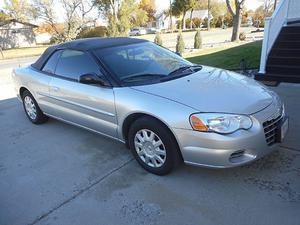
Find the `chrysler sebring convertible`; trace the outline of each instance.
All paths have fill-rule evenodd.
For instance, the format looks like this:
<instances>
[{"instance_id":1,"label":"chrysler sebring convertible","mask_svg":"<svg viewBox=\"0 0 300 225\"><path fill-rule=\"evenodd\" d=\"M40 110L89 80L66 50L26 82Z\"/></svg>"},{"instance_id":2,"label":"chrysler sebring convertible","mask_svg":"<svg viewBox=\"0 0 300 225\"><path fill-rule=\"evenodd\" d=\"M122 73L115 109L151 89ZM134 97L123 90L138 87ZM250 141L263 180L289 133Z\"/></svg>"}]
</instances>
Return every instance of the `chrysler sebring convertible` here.
<instances>
[{"instance_id":1,"label":"chrysler sebring convertible","mask_svg":"<svg viewBox=\"0 0 300 225\"><path fill-rule=\"evenodd\" d=\"M174 53L151 42L145 40L126 38L90 38L92 39L77 40L49 47L35 63L27 67L15 69L12 75L17 95L22 102L28 119L35 124L44 123L50 117L96 132L124 143L131 151L138 163L149 172L160 175L167 174L182 161L188 164L216 168L225 168L244 165L264 156L274 150L278 144L283 141L288 129L288 121L283 104L277 94L252 79L236 73L211 67L193 64Z\"/></svg>"}]
</instances>

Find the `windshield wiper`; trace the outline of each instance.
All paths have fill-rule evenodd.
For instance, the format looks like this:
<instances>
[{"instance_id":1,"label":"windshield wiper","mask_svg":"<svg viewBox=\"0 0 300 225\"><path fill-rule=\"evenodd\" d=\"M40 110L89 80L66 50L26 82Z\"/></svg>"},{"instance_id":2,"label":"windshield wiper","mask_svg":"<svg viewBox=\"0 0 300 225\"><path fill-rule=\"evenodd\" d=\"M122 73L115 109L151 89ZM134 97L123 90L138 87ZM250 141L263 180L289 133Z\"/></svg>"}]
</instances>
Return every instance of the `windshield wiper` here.
<instances>
[{"instance_id":1,"label":"windshield wiper","mask_svg":"<svg viewBox=\"0 0 300 225\"><path fill-rule=\"evenodd\" d=\"M136 74L125 76L120 79L122 81L130 81L134 80L147 79L151 78L151 79L155 78L159 78L167 76L168 75L162 74L156 74L147 73L143 74Z\"/></svg>"},{"instance_id":2,"label":"windshield wiper","mask_svg":"<svg viewBox=\"0 0 300 225\"><path fill-rule=\"evenodd\" d=\"M197 71L193 70L193 68L199 68L199 70L196 70L198 71L202 69L202 66L198 65L191 65L187 66L183 66L176 69L168 74L168 76L172 75L171 76L179 73L183 73L187 70L189 69L192 73L196 72Z\"/></svg>"},{"instance_id":3,"label":"windshield wiper","mask_svg":"<svg viewBox=\"0 0 300 225\"><path fill-rule=\"evenodd\" d=\"M190 74L198 71L202 69L202 66L197 65L194 65L190 66L184 66L177 69L168 74L169 75L160 79L162 81L167 81L183 77ZM190 71L188 72L185 71L187 70L190 69ZM191 69L193 68L199 68L197 69Z\"/></svg>"}]
</instances>

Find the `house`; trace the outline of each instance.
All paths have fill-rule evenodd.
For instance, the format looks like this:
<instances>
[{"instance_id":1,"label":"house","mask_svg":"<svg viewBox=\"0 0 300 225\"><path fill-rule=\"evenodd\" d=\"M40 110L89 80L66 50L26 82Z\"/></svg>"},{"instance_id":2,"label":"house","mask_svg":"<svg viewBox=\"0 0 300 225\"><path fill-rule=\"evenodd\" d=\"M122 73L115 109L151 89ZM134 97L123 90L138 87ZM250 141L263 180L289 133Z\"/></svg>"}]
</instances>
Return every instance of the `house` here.
<instances>
[{"instance_id":1,"label":"house","mask_svg":"<svg viewBox=\"0 0 300 225\"><path fill-rule=\"evenodd\" d=\"M264 38L262 46L260 68L259 72L255 77L256 80L265 81L271 81L276 83L283 82L291 82L300 83L300 7L300 0L281 0L279 4L271 17L266 19L265 22Z\"/></svg>"},{"instance_id":2,"label":"house","mask_svg":"<svg viewBox=\"0 0 300 225\"><path fill-rule=\"evenodd\" d=\"M213 18L211 14L207 11L209 10L194 10L192 11L190 10L186 12L185 19L192 18L192 19L197 18L202 19L200 20L205 20L203 19L208 18L208 15L210 15L210 19L212 19Z\"/></svg>"},{"instance_id":3,"label":"house","mask_svg":"<svg viewBox=\"0 0 300 225\"><path fill-rule=\"evenodd\" d=\"M150 28L156 28L158 30L166 30L171 29L171 25L172 23L172 28L175 28L176 24L176 18L173 16L171 17L164 12L160 12L155 15L155 21L153 21L147 24L147 27Z\"/></svg>"},{"instance_id":4,"label":"house","mask_svg":"<svg viewBox=\"0 0 300 225\"><path fill-rule=\"evenodd\" d=\"M8 20L0 21L0 47L3 49L11 48L28 47L35 46L36 44L36 37L33 28L35 28L39 26L30 23L24 22L15 19L12 19Z\"/></svg>"}]
</instances>

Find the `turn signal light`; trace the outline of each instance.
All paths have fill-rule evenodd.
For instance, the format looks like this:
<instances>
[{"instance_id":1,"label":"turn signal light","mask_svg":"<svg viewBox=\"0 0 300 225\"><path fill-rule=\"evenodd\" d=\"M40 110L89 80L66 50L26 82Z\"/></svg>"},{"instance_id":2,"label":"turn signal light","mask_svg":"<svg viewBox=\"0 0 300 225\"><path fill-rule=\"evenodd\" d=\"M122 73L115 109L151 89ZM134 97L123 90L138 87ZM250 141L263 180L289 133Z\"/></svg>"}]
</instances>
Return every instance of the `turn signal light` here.
<instances>
[{"instance_id":1,"label":"turn signal light","mask_svg":"<svg viewBox=\"0 0 300 225\"><path fill-rule=\"evenodd\" d=\"M208 131L208 129L202 121L202 120L194 115L193 114L190 118L191 126L192 124L193 129L200 131Z\"/></svg>"}]
</instances>

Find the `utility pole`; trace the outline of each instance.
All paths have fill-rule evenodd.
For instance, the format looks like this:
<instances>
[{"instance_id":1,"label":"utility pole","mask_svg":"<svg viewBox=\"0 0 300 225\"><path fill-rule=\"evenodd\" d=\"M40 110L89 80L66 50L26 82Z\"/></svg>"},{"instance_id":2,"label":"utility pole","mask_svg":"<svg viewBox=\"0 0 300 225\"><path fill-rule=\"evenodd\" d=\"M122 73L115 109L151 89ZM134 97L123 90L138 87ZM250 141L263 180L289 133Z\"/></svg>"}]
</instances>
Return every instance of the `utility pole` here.
<instances>
[{"instance_id":1,"label":"utility pole","mask_svg":"<svg viewBox=\"0 0 300 225\"><path fill-rule=\"evenodd\" d=\"M169 13L170 17L170 30L173 31L172 27L173 28L172 14L172 0L169 1L170 5Z\"/></svg>"},{"instance_id":2,"label":"utility pole","mask_svg":"<svg viewBox=\"0 0 300 225\"><path fill-rule=\"evenodd\" d=\"M208 0L208 5L207 9L208 15L207 30L210 30L210 0Z\"/></svg>"},{"instance_id":3,"label":"utility pole","mask_svg":"<svg viewBox=\"0 0 300 225\"><path fill-rule=\"evenodd\" d=\"M274 12L277 6L277 0L274 0Z\"/></svg>"}]
</instances>

